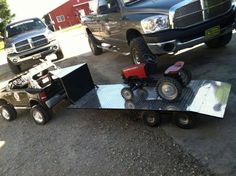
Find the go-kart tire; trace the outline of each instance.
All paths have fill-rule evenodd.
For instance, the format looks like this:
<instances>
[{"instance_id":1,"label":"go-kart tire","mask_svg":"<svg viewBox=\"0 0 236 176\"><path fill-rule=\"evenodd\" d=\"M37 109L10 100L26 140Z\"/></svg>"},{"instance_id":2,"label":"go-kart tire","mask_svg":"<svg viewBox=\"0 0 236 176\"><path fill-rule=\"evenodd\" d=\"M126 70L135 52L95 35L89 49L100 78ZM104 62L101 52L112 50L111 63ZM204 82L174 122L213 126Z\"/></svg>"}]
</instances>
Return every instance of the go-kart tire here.
<instances>
[{"instance_id":1,"label":"go-kart tire","mask_svg":"<svg viewBox=\"0 0 236 176\"><path fill-rule=\"evenodd\" d=\"M220 48L225 46L231 41L232 37L232 32L229 33L221 36L220 36L217 38L215 38L205 42L205 43L207 47L215 49L216 48Z\"/></svg>"},{"instance_id":2,"label":"go-kart tire","mask_svg":"<svg viewBox=\"0 0 236 176\"><path fill-rule=\"evenodd\" d=\"M179 80L181 83L183 87L187 87L187 85L191 82L192 76L191 72L188 70L184 68L182 68L179 72L179 74L178 72Z\"/></svg>"},{"instance_id":3,"label":"go-kart tire","mask_svg":"<svg viewBox=\"0 0 236 176\"><path fill-rule=\"evenodd\" d=\"M43 125L47 123L51 118L51 116L49 110L45 110L47 109L45 108L40 105L36 105L32 107L30 113L36 124Z\"/></svg>"},{"instance_id":4,"label":"go-kart tire","mask_svg":"<svg viewBox=\"0 0 236 176\"><path fill-rule=\"evenodd\" d=\"M161 123L161 118L160 113L153 111L144 111L141 113L141 117L143 120L144 124L148 125L146 126L154 127L159 126Z\"/></svg>"},{"instance_id":5,"label":"go-kart tire","mask_svg":"<svg viewBox=\"0 0 236 176\"><path fill-rule=\"evenodd\" d=\"M145 62L147 60L145 59L156 58L154 54L152 54L152 53L148 47L146 43L142 37L138 37L133 39L130 41L130 55L131 53L132 60L134 64L140 64ZM149 57L146 56L151 56Z\"/></svg>"},{"instance_id":6,"label":"go-kart tire","mask_svg":"<svg viewBox=\"0 0 236 176\"><path fill-rule=\"evenodd\" d=\"M17 113L13 105L9 104L5 104L1 106L0 109L0 113L3 119L8 120L6 121L11 121L17 118Z\"/></svg>"},{"instance_id":7,"label":"go-kart tire","mask_svg":"<svg viewBox=\"0 0 236 176\"><path fill-rule=\"evenodd\" d=\"M175 101L179 100L182 94L182 87L179 81L173 78L165 76L165 77L159 79L158 83L157 81L156 90L157 94L164 100L171 102L175 102ZM167 94L169 93L170 95Z\"/></svg>"},{"instance_id":8,"label":"go-kart tire","mask_svg":"<svg viewBox=\"0 0 236 176\"><path fill-rule=\"evenodd\" d=\"M21 69L20 65L16 65L12 63L9 59L7 59L8 61L8 65L10 69L14 74L18 74L21 73Z\"/></svg>"},{"instance_id":9,"label":"go-kart tire","mask_svg":"<svg viewBox=\"0 0 236 176\"><path fill-rule=\"evenodd\" d=\"M133 92L129 87L126 87L122 89L121 92L122 97L127 101L128 101L132 100L134 95Z\"/></svg>"},{"instance_id":10,"label":"go-kart tire","mask_svg":"<svg viewBox=\"0 0 236 176\"><path fill-rule=\"evenodd\" d=\"M183 129L191 129L193 128L195 124L195 120L193 116L193 114L189 113L175 113L173 117L173 121L175 125Z\"/></svg>"},{"instance_id":11,"label":"go-kart tire","mask_svg":"<svg viewBox=\"0 0 236 176\"><path fill-rule=\"evenodd\" d=\"M95 55L99 55L102 54L103 50L97 46L100 45L96 38L91 34L88 34L88 39L89 45L93 54Z\"/></svg>"},{"instance_id":12,"label":"go-kart tire","mask_svg":"<svg viewBox=\"0 0 236 176\"><path fill-rule=\"evenodd\" d=\"M59 49L55 54L57 58L57 60L63 59L64 57L64 55L60 47Z\"/></svg>"}]
</instances>

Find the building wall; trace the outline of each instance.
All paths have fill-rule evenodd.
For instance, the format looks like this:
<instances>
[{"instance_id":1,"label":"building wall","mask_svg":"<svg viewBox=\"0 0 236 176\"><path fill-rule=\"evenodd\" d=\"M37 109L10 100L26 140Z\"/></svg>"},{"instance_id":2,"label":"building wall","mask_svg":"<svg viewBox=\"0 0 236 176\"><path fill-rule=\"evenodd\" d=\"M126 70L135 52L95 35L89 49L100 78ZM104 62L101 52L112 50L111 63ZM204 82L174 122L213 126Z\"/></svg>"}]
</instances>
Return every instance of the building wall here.
<instances>
[{"instance_id":1,"label":"building wall","mask_svg":"<svg viewBox=\"0 0 236 176\"><path fill-rule=\"evenodd\" d=\"M69 1L55 9L48 13L55 24L54 25L55 30L57 30L69 27L80 23L80 15L79 11L82 12L79 10L84 10L84 14L87 15L88 15L90 11L89 8L88 0L69 0Z\"/></svg>"}]
</instances>

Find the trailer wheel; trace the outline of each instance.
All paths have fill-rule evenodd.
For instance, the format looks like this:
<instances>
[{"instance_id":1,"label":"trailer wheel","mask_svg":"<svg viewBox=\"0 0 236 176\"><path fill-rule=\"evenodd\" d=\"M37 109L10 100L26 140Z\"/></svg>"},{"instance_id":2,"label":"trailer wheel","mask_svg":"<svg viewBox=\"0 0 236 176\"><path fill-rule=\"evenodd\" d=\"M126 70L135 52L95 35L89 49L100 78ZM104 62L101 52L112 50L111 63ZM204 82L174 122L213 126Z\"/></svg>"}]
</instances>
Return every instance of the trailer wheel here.
<instances>
[{"instance_id":1,"label":"trailer wheel","mask_svg":"<svg viewBox=\"0 0 236 176\"><path fill-rule=\"evenodd\" d=\"M184 68L183 68L179 71L178 75L181 83L183 87L185 87L191 82L192 76L191 72L188 70Z\"/></svg>"},{"instance_id":2,"label":"trailer wheel","mask_svg":"<svg viewBox=\"0 0 236 176\"><path fill-rule=\"evenodd\" d=\"M154 111L152 112L147 111L143 111L141 114L141 118L142 118L145 124L151 127L159 126L161 122L161 119L160 114Z\"/></svg>"},{"instance_id":3,"label":"trailer wheel","mask_svg":"<svg viewBox=\"0 0 236 176\"><path fill-rule=\"evenodd\" d=\"M9 104L6 104L2 105L0 109L0 113L3 119L8 120L6 121L11 121L17 118L17 113L13 105Z\"/></svg>"},{"instance_id":4,"label":"trailer wheel","mask_svg":"<svg viewBox=\"0 0 236 176\"><path fill-rule=\"evenodd\" d=\"M175 115L173 117L173 121L176 125L177 126L183 129L189 129L193 128L193 127L195 123L193 116L191 113L175 113Z\"/></svg>"},{"instance_id":5,"label":"trailer wheel","mask_svg":"<svg viewBox=\"0 0 236 176\"><path fill-rule=\"evenodd\" d=\"M34 120L36 124L43 125L47 123L51 118L49 111L44 108L40 105L37 105L33 106L30 112L30 113Z\"/></svg>"},{"instance_id":6,"label":"trailer wheel","mask_svg":"<svg viewBox=\"0 0 236 176\"><path fill-rule=\"evenodd\" d=\"M124 99L128 101L128 100L132 100L133 98L133 91L128 87L126 87L121 90L121 94Z\"/></svg>"},{"instance_id":7,"label":"trailer wheel","mask_svg":"<svg viewBox=\"0 0 236 176\"><path fill-rule=\"evenodd\" d=\"M180 82L173 78L169 77L163 77L157 82L156 89L157 94L163 99L168 101L173 102L177 101L181 96L182 92L182 87L180 83Z\"/></svg>"}]
</instances>

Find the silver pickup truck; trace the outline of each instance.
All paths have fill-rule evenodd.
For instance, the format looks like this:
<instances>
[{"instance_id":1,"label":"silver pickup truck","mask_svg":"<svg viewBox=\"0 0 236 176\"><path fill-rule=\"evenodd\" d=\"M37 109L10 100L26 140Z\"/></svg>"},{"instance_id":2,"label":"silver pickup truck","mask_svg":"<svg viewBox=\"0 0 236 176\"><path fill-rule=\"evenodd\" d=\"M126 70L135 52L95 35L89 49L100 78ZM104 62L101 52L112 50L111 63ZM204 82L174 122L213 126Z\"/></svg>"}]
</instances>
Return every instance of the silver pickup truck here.
<instances>
[{"instance_id":1,"label":"silver pickup truck","mask_svg":"<svg viewBox=\"0 0 236 176\"><path fill-rule=\"evenodd\" d=\"M50 30L48 28L39 18L33 18L13 23L6 26L4 39L5 43L5 48L7 55L8 64L13 73L17 74L21 72L21 65L26 62L30 60L35 60L44 58L50 54L55 53L58 59L60 59L64 57L63 53L60 47L58 42L55 37L54 33Z\"/></svg>"}]
</instances>

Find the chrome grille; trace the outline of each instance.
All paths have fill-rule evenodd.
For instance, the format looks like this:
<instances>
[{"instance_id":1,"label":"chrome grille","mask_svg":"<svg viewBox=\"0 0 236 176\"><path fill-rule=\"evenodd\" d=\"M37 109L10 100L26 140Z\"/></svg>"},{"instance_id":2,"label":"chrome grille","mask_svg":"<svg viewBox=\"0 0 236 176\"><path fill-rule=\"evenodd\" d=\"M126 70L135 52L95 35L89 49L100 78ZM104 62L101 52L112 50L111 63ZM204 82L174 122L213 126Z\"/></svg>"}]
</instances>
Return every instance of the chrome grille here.
<instances>
[{"instance_id":1,"label":"chrome grille","mask_svg":"<svg viewBox=\"0 0 236 176\"><path fill-rule=\"evenodd\" d=\"M227 12L231 9L231 0L199 0L191 1L189 0L190 3L184 5L175 9L174 17L173 19L173 23L175 28L181 28L188 27L193 25L198 24L211 19L219 16L222 15Z\"/></svg>"},{"instance_id":2,"label":"chrome grille","mask_svg":"<svg viewBox=\"0 0 236 176\"><path fill-rule=\"evenodd\" d=\"M48 44L48 40L47 39L44 35L39 35L41 36L34 37L30 39L19 42L15 44L16 51L19 52L23 52L33 48L36 48L41 46L46 45Z\"/></svg>"}]
</instances>

